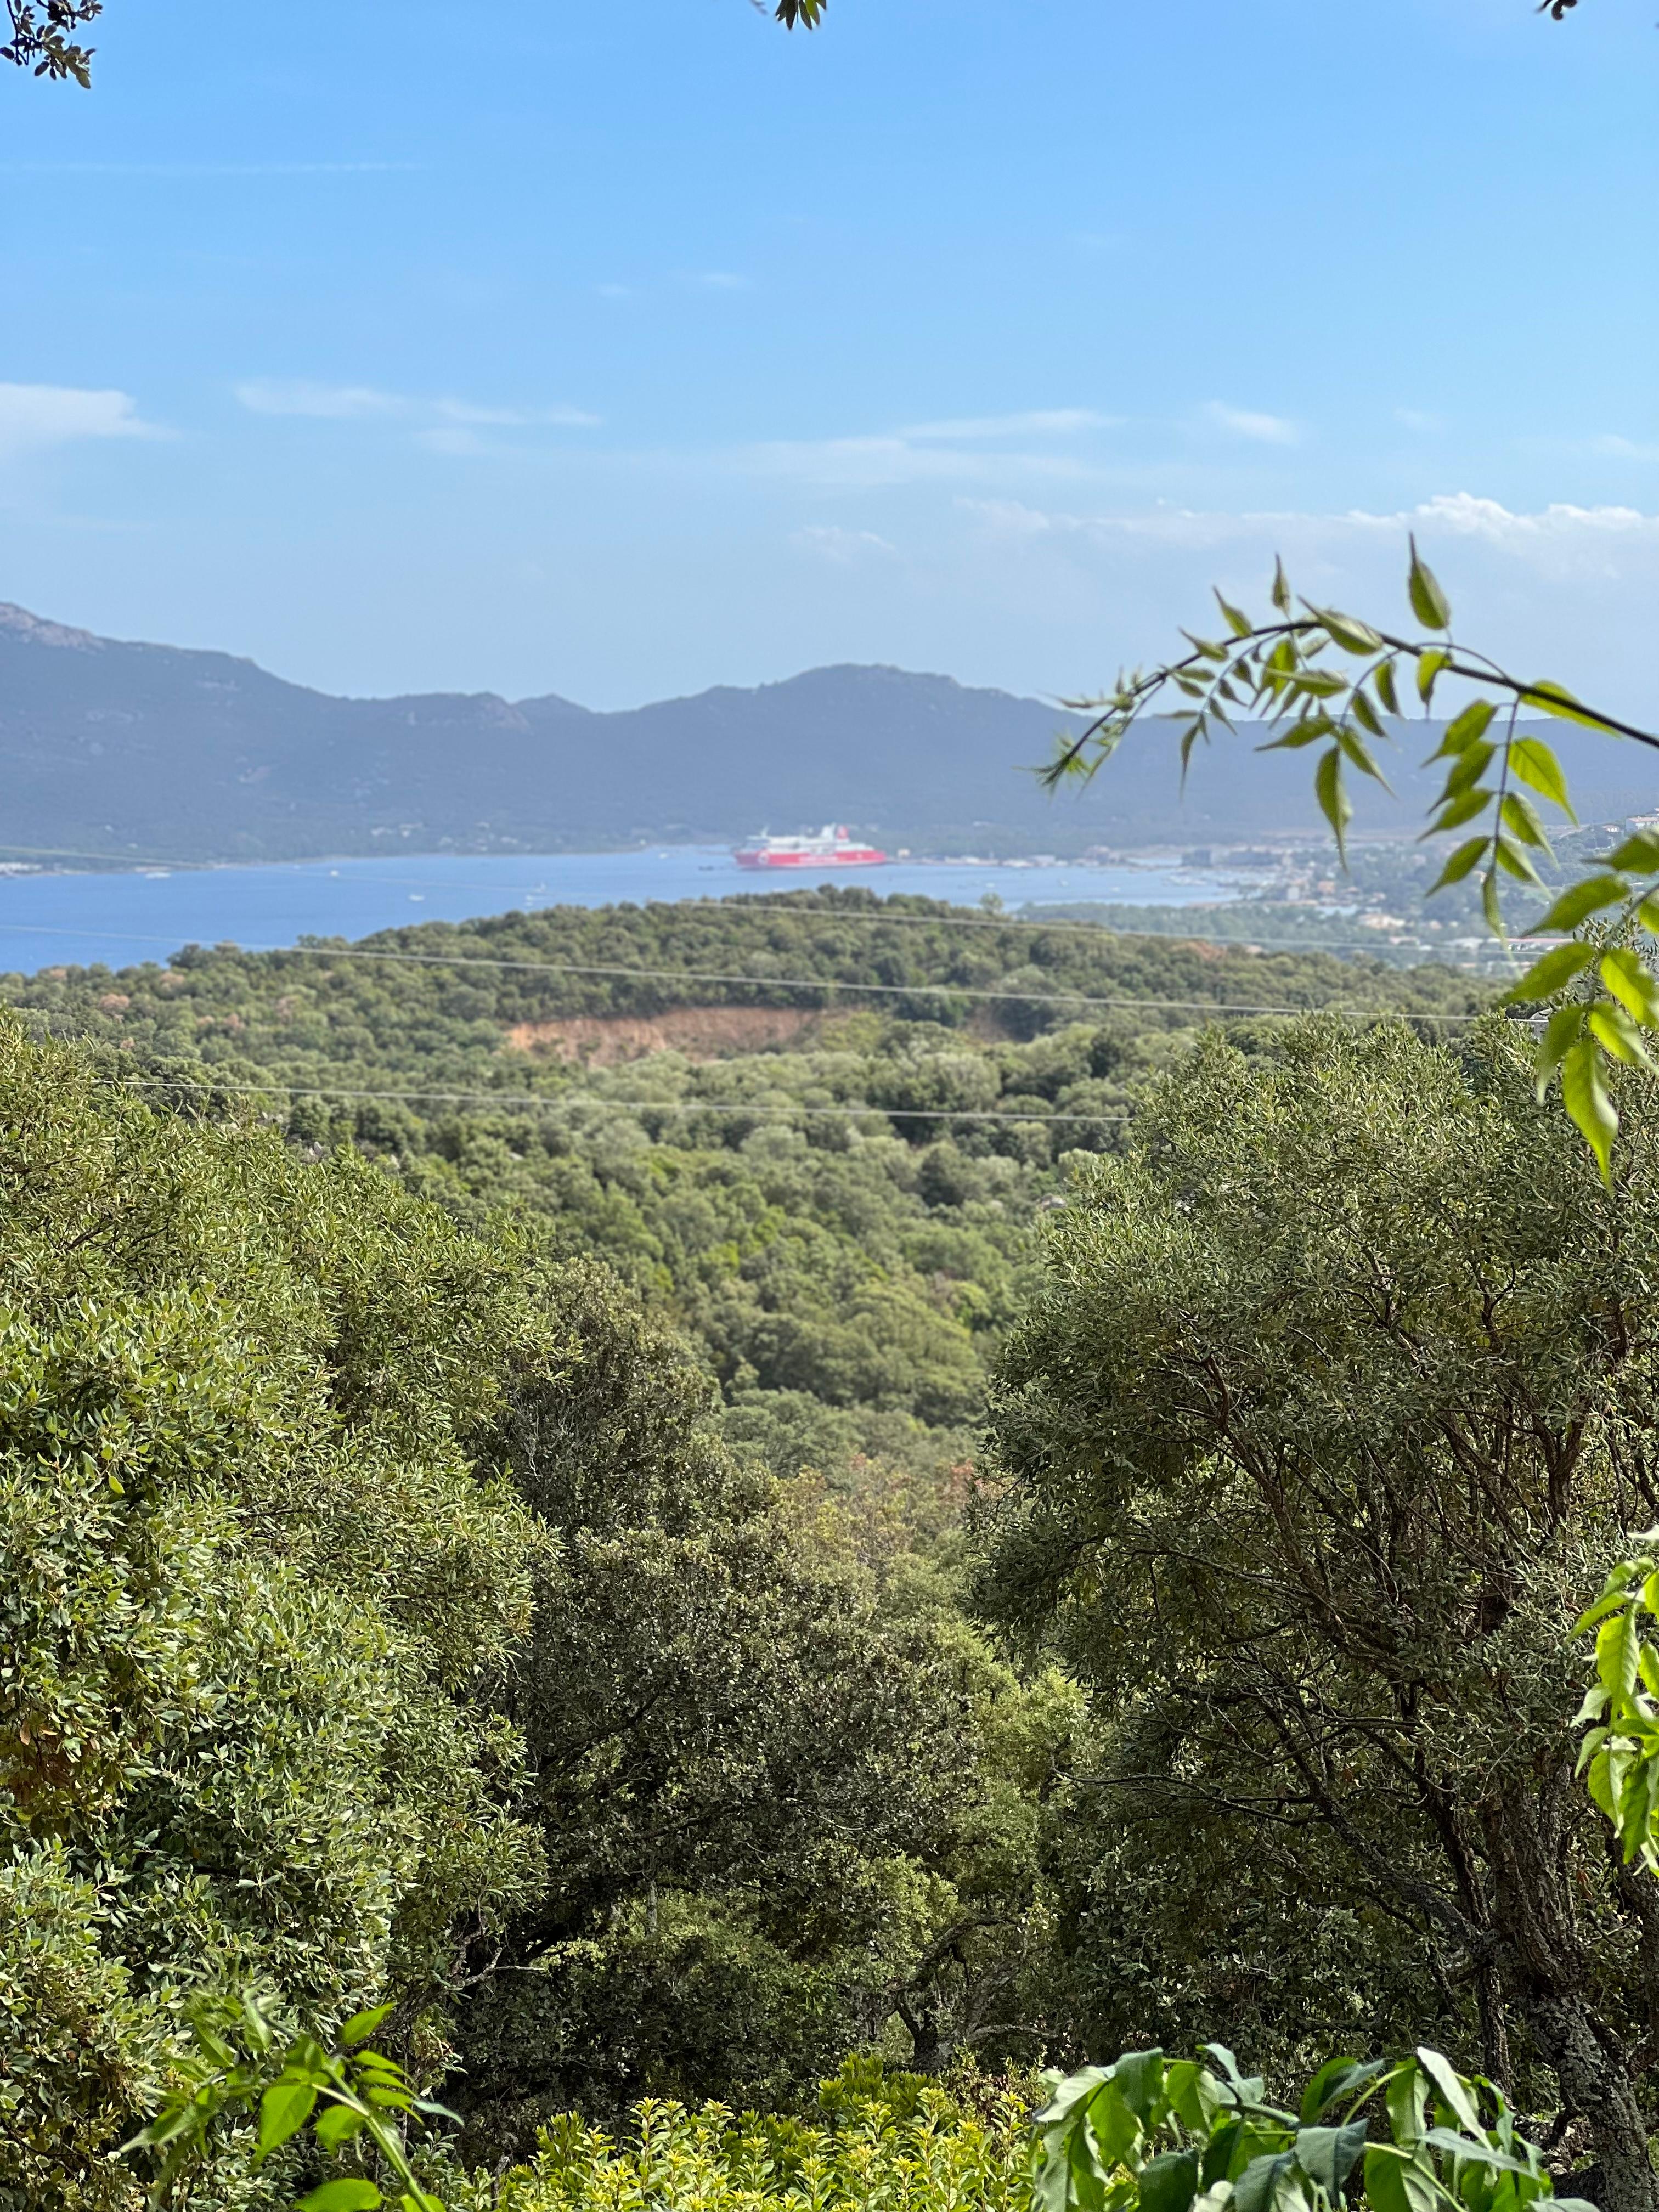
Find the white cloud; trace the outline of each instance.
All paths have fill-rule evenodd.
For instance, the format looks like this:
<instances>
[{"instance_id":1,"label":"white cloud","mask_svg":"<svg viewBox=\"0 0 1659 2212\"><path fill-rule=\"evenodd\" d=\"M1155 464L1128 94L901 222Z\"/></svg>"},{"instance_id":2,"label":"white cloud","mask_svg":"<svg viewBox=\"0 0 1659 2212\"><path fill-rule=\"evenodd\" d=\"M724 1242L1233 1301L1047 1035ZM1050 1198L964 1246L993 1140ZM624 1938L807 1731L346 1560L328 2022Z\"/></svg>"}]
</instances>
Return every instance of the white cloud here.
<instances>
[{"instance_id":1,"label":"white cloud","mask_svg":"<svg viewBox=\"0 0 1659 2212\"><path fill-rule=\"evenodd\" d=\"M873 532L830 526L808 526L793 533L793 544L839 566L849 566L872 555L890 559L897 550L888 540Z\"/></svg>"},{"instance_id":2,"label":"white cloud","mask_svg":"<svg viewBox=\"0 0 1659 2212\"><path fill-rule=\"evenodd\" d=\"M684 281L705 289L726 291L738 291L751 289L751 280L744 275L722 270L690 272Z\"/></svg>"},{"instance_id":3,"label":"white cloud","mask_svg":"<svg viewBox=\"0 0 1659 2212\"><path fill-rule=\"evenodd\" d=\"M765 441L718 457L720 465L750 474L845 489L866 489L923 482L975 482L989 484L1037 480L1073 481L1097 477L1099 471L1062 453L990 448L968 449L913 434L886 434L814 440Z\"/></svg>"},{"instance_id":4,"label":"white cloud","mask_svg":"<svg viewBox=\"0 0 1659 2212\"><path fill-rule=\"evenodd\" d=\"M366 386L330 385L307 380L252 380L237 385L236 396L246 410L266 416L340 421L383 420L413 425L416 442L431 450L453 453L485 451L482 440L443 436L446 426L465 428L571 428L596 426L600 417L566 404L530 409L493 406L452 398L421 398Z\"/></svg>"},{"instance_id":5,"label":"white cloud","mask_svg":"<svg viewBox=\"0 0 1659 2212\"><path fill-rule=\"evenodd\" d=\"M908 439L961 441L994 440L1019 435L1065 435L1091 429L1115 427L1121 420L1082 408L1031 411L921 423L907 428L901 434Z\"/></svg>"},{"instance_id":6,"label":"white cloud","mask_svg":"<svg viewBox=\"0 0 1659 2212\"><path fill-rule=\"evenodd\" d=\"M1414 433L1425 434L1440 432L1446 427L1443 419L1437 414L1400 406L1394 410L1395 420L1404 428Z\"/></svg>"},{"instance_id":7,"label":"white cloud","mask_svg":"<svg viewBox=\"0 0 1659 2212\"><path fill-rule=\"evenodd\" d=\"M1268 414L1240 409L1213 400L1202 410L1208 422L1232 434L1255 441L1285 446L1298 442L1297 426L1287 419Z\"/></svg>"},{"instance_id":8,"label":"white cloud","mask_svg":"<svg viewBox=\"0 0 1659 2212\"><path fill-rule=\"evenodd\" d=\"M1621 435L1609 434L1597 437L1590 441L1590 450L1598 454L1613 458L1651 461L1659 459L1659 446L1632 441Z\"/></svg>"},{"instance_id":9,"label":"white cloud","mask_svg":"<svg viewBox=\"0 0 1659 2212\"><path fill-rule=\"evenodd\" d=\"M29 451L83 439L165 436L169 434L138 417L135 399L120 390L9 383L0 383L0 460Z\"/></svg>"},{"instance_id":10,"label":"white cloud","mask_svg":"<svg viewBox=\"0 0 1659 2212\"><path fill-rule=\"evenodd\" d=\"M1443 532L1480 540L1524 559L1550 566L1577 556L1601 562L1611 550L1659 547L1659 516L1622 506L1583 507L1559 502L1534 513L1515 513L1494 500L1459 493L1436 495L1411 508L1382 514L1359 509L1323 514L1288 510L1206 512L1164 503L1139 512L1097 516L1037 509L1012 500L960 498L957 506L1005 537L1030 538L1048 534L1109 539L1149 539L1196 550L1243 542L1323 544L1348 540L1403 539L1407 532Z\"/></svg>"},{"instance_id":11,"label":"white cloud","mask_svg":"<svg viewBox=\"0 0 1659 2212\"><path fill-rule=\"evenodd\" d=\"M327 385L304 380L253 380L237 384L235 395L245 408L260 415L336 420L350 420L398 415L406 404L398 395L367 386Z\"/></svg>"}]
</instances>

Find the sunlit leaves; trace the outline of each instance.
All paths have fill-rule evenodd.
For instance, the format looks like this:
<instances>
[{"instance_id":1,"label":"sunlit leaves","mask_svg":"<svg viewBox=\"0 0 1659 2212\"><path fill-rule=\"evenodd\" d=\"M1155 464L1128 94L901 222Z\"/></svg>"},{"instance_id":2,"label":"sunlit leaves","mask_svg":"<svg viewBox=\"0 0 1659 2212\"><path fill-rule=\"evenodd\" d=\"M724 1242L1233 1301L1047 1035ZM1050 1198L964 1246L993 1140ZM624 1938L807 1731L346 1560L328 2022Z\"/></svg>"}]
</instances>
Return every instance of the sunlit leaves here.
<instances>
[{"instance_id":1,"label":"sunlit leaves","mask_svg":"<svg viewBox=\"0 0 1659 2212\"><path fill-rule=\"evenodd\" d=\"M1400 718L1401 676L1409 674L1425 711L1444 678L1469 687L1429 758L1444 768L1423 836L1441 836L1480 825L1444 859L1428 896L1480 873L1480 908L1487 930L1502 939L1509 934L1499 890L1504 879L1542 890L1538 865L1555 860L1539 801L1577 822L1566 780L1555 750L1537 734L1516 728L1516 714L1526 707L1659 747L1658 738L1585 705L1555 683L1514 678L1486 658L1449 642L1450 603L1413 541L1406 592L1414 619L1433 639L1398 636L1345 611L1296 600L1281 562L1276 563L1271 596L1277 619L1258 623L1217 593L1228 635L1219 640L1192 636L1185 659L1122 678L1109 699L1070 702L1096 717L1080 736L1064 740L1045 780L1092 774L1166 687L1188 702L1178 718L1183 777L1195 746L1240 708L1275 729L1261 750L1316 750L1314 794L1344 860L1353 810L1346 769L1387 783L1370 744L1389 740ZM1610 1061L1645 1064L1638 1030L1659 1027L1659 989L1643 950L1623 941L1638 929L1659 936L1659 886L1632 879L1659 875L1659 831L1642 829L1556 897L1532 934L1571 931L1611 908L1623 908L1607 927L1620 956L1598 969L1599 994L1572 1018L1571 1040L1538 1061L1540 1081L1560 1071L1566 1106L1607 1176L1618 1115L1607 1085ZM1543 1001L1577 981L1596 956L1557 949L1531 966L1510 1002ZM1346 672L1342 658L1367 664Z\"/></svg>"},{"instance_id":2,"label":"sunlit leaves","mask_svg":"<svg viewBox=\"0 0 1659 2212\"><path fill-rule=\"evenodd\" d=\"M1049 2075L1050 2099L1032 2123L1038 2136L1033 2201L1042 2212L1339 2212L1362 2158L1364 2194L1374 2212L1522 2212L1553 2199L1553 2184L1537 2147L1521 2133L1501 2091L1460 2075L1443 2055L1425 2046L1397 2064L1334 2058L1309 2083L1297 2115L1266 2102L1262 2080L1242 2075L1231 2051L1215 2044L1204 2047L1214 2067L1167 2061L1160 2050L1126 2053L1109 2067L1090 2067L1063 2079ZM1376 2141L1370 2111L1380 2103L1389 2137Z\"/></svg>"},{"instance_id":3,"label":"sunlit leaves","mask_svg":"<svg viewBox=\"0 0 1659 2212\"><path fill-rule=\"evenodd\" d=\"M1612 1186L1611 1151L1620 1122L1607 1091L1601 1056L1591 1037L1582 1036L1561 1056L1560 1073L1563 1098L1568 1114L1589 1146L1605 1184Z\"/></svg>"},{"instance_id":4,"label":"sunlit leaves","mask_svg":"<svg viewBox=\"0 0 1659 2212\"><path fill-rule=\"evenodd\" d=\"M318 2146L331 2154L356 2143L371 2149L398 2185L398 2205L415 2212L445 2212L441 2199L421 2187L411 2166L401 2127L390 2116L454 2118L444 2106L417 2095L401 2064L363 2044L392 2010L385 2005L354 2014L332 2051L303 2033L275 2057L275 2038L258 2005L244 1995L232 2019L221 2001L201 2000L191 2016L197 2053L177 2066L181 2080L146 2127L121 2148L123 2154L161 2150L165 2154L151 2180L150 2203L159 2207L173 2202L175 2186L205 2154L217 2129L258 2107L257 2167L310 2126ZM329 2178L297 2202L296 2212L371 2212L386 2201L378 2183L360 2174Z\"/></svg>"},{"instance_id":5,"label":"sunlit leaves","mask_svg":"<svg viewBox=\"0 0 1659 2212\"><path fill-rule=\"evenodd\" d=\"M1620 1561L1609 1576L1600 1597L1576 1624L1576 1633L1595 1632L1595 1681L1577 1716L1580 1724L1590 1723L1579 1749L1578 1771L1586 1775L1591 1796L1611 1822L1626 1864L1640 1863L1659 1872L1659 1839L1656 1839L1656 1817L1659 1813L1659 1710L1654 1700L1659 1683L1659 1655L1646 1632L1647 1624L1659 1610L1659 1579L1644 1560Z\"/></svg>"},{"instance_id":6,"label":"sunlit leaves","mask_svg":"<svg viewBox=\"0 0 1659 2212\"><path fill-rule=\"evenodd\" d=\"M1558 806L1573 822L1577 818L1571 805L1565 779L1553 750L1540 739L1520 736L1510 744L1509 757L1510 775Z\"/></svg>"}]
</instances>

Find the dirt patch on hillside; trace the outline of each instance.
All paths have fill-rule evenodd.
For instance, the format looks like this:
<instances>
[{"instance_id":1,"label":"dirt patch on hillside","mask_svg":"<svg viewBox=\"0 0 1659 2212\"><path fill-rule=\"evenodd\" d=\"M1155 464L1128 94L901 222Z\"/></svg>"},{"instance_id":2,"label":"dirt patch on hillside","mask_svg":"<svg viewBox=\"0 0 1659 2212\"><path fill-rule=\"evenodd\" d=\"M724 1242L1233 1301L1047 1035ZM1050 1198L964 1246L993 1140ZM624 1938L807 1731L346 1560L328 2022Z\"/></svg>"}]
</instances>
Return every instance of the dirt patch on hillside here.
<instances>
[{"instance_id":1,"label":"dirt patch on hillside","mask_svg":"<svg viewBox=\"0 0 1659 2212\"><path fill-rule=\"evenodd\" d=\"M813 1035L825 1018L821 1010L750 1006L675 1007L653 1016L574 1017L517 1024L507 1032L505 1042L511 1050L587 1065L610 1066L665 1050L676 1050L694 1060L708 1060L802 1043Z\"/></svg>"}]
</instances>

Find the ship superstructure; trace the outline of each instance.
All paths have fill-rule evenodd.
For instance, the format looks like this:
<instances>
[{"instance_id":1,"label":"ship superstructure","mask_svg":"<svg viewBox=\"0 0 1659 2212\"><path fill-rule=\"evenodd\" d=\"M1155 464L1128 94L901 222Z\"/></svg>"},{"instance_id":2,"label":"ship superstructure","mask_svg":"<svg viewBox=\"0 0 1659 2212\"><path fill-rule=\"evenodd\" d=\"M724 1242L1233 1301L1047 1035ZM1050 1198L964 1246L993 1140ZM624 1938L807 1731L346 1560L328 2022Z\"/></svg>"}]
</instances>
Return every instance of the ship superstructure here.
<instances>
[{"instance_id":1,"label":"ship superstructure","mask_svg":"<svg viewBox=\"0 0 1659 2212\"><path fill-rule=\"evenodd\" d=\"M754 869L814 866L849 866L885 864L889 856L884 852L853 836L845 825L826 825L817 833L780 837L762 833L733 851L739 866Z\"/></svg>"}]
</instances>

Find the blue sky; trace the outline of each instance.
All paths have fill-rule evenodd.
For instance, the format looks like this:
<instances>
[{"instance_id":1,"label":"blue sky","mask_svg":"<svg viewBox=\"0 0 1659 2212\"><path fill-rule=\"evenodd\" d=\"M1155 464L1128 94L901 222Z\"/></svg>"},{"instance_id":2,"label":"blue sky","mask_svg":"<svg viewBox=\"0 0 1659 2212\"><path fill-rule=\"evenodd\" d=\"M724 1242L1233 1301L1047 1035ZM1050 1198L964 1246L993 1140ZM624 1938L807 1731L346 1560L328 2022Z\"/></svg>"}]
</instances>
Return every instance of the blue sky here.
<instances>
[{"instance_id":1,"label":"blue sky","mask_svg":"<svg viewBox=\"0 0 1659 2212\"><path fill-rule=\"evenodd\" d=\"M822 32L789 37L742 0L501 0L486 10L372 0L108 0L93 91L0 81L0 156L9 211L0 261L0 596L106 633L224 647L329 690L553 691L611 706L844 659L884 660L1045 694L1087 689L1200 618L1212 579L1258 600L1276 546L1315 595L1395 607L1407 527L1416 526L1474 635L1612 703L1659 716L1650 661L1659 574L1659 59L1653 0L1587 0L1559 27L1520 0L832 0Z\"/></svg>"}]
</instances>

